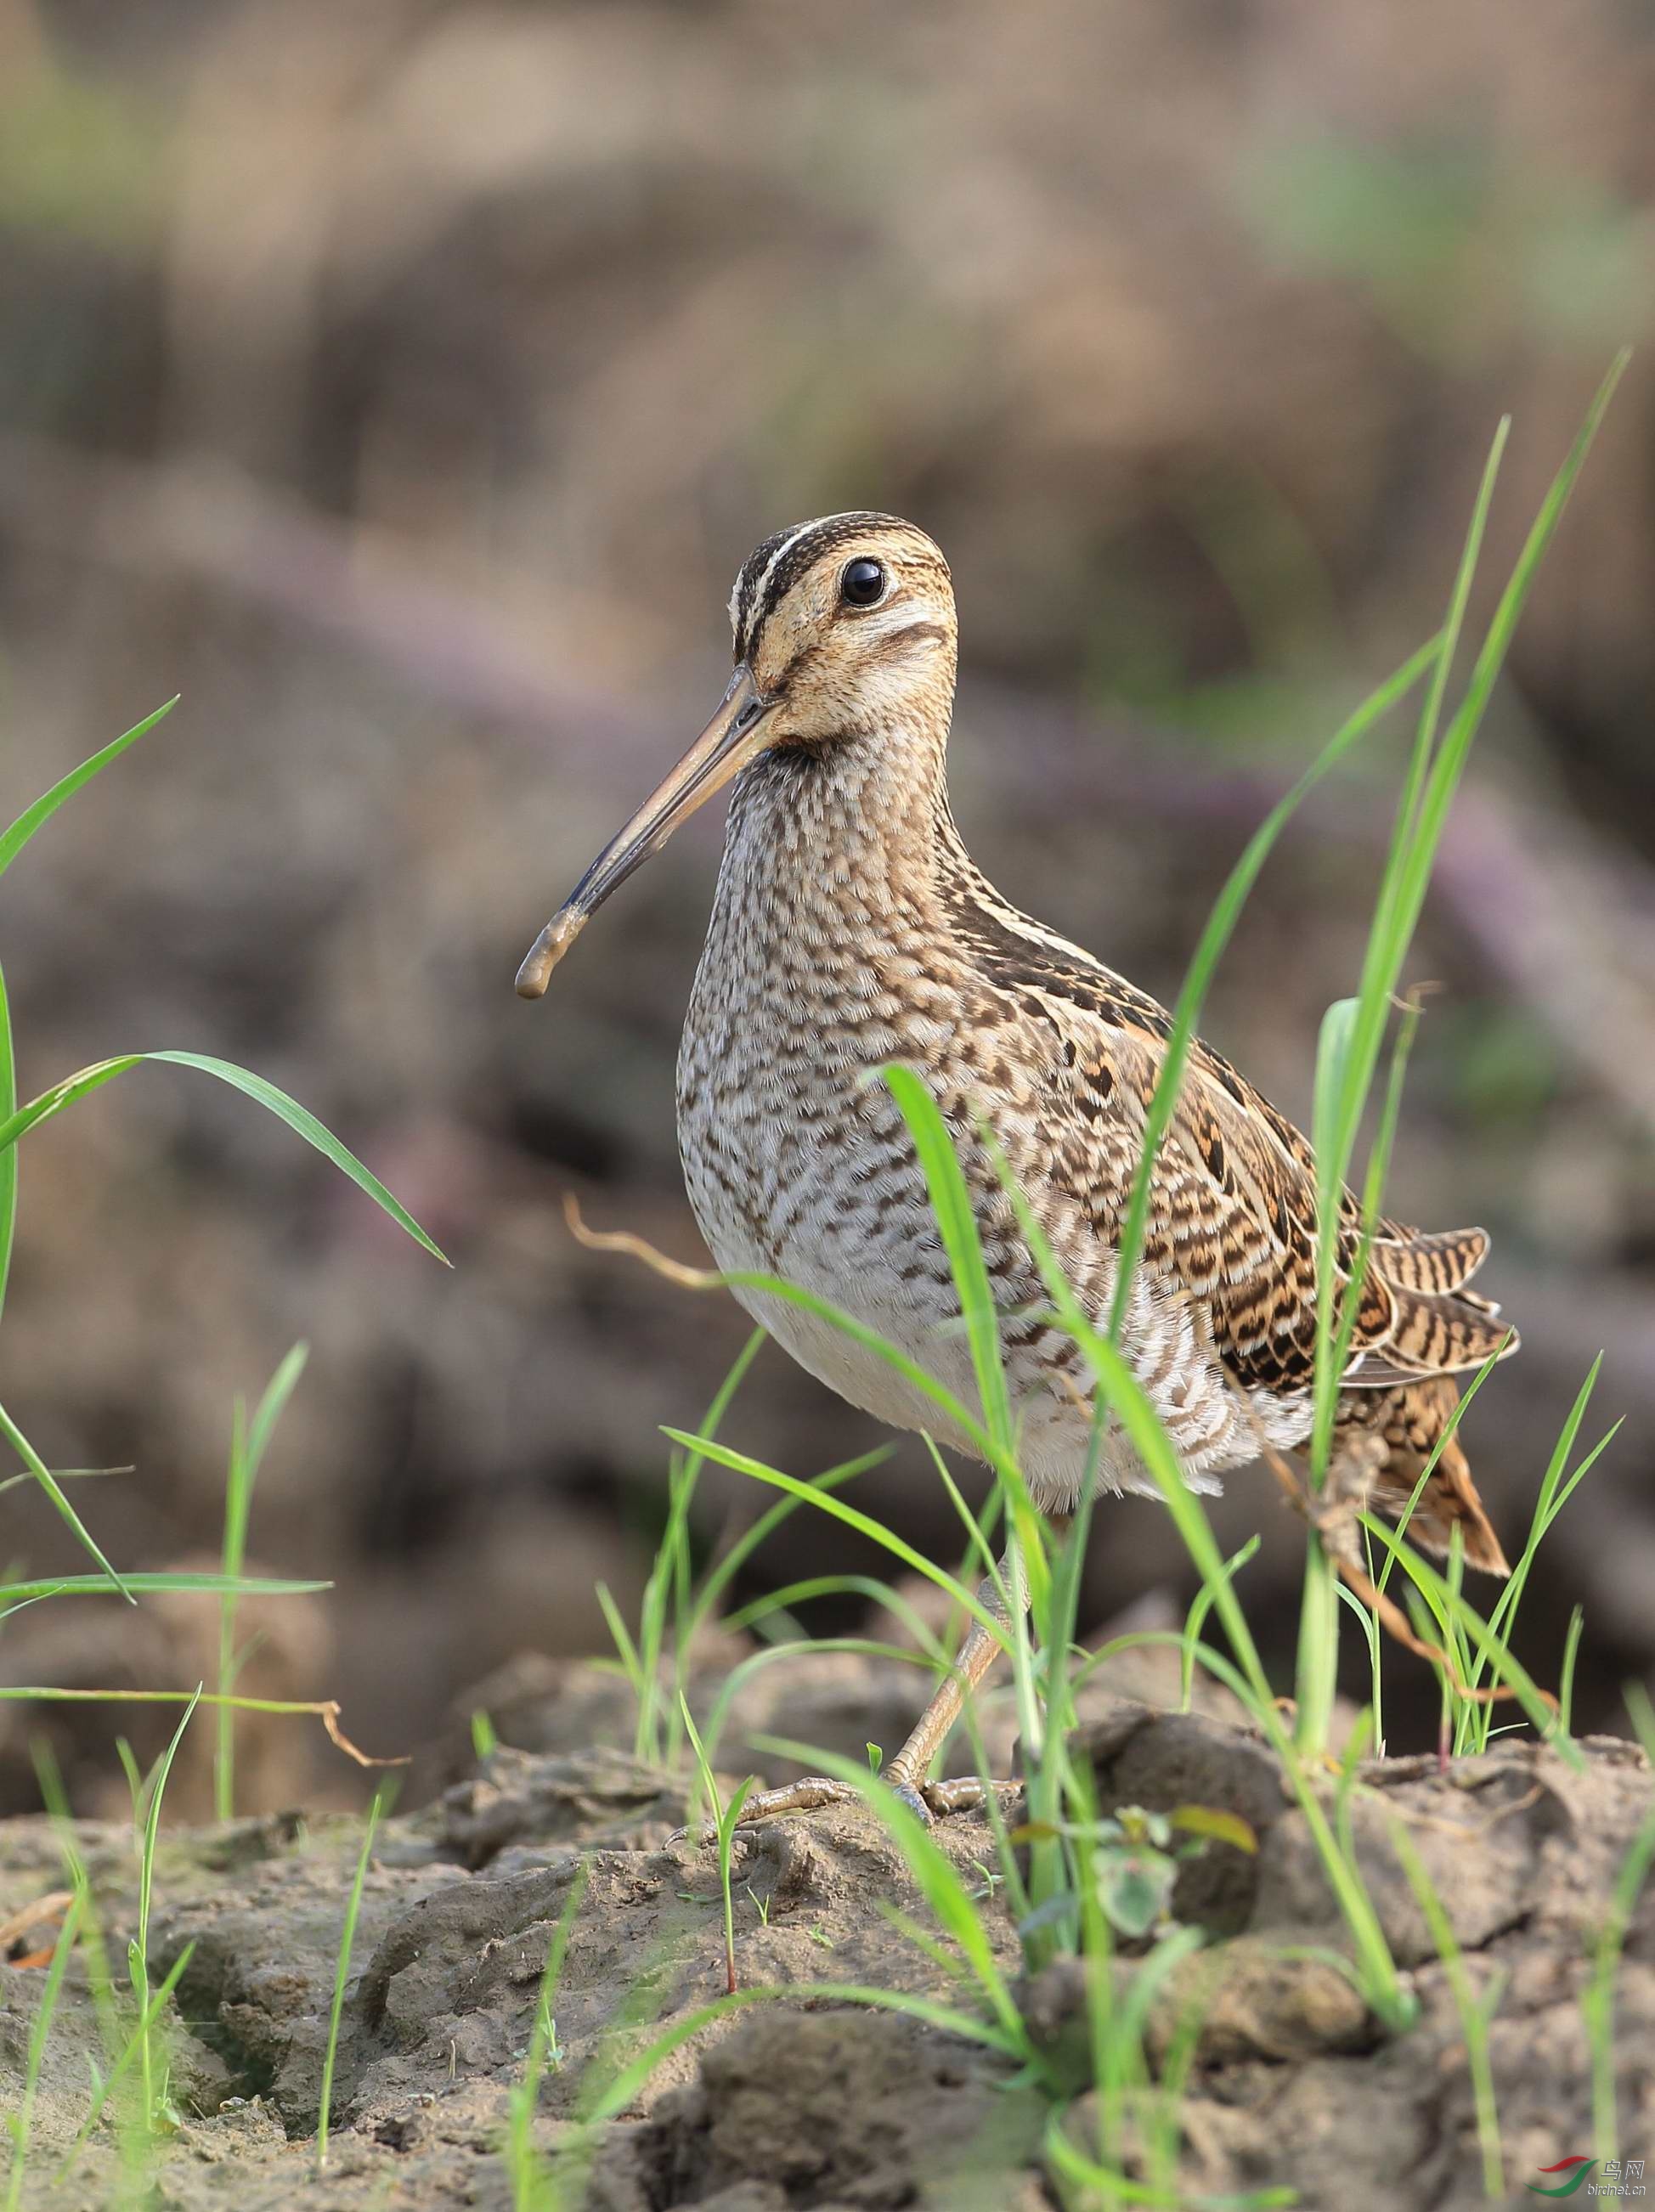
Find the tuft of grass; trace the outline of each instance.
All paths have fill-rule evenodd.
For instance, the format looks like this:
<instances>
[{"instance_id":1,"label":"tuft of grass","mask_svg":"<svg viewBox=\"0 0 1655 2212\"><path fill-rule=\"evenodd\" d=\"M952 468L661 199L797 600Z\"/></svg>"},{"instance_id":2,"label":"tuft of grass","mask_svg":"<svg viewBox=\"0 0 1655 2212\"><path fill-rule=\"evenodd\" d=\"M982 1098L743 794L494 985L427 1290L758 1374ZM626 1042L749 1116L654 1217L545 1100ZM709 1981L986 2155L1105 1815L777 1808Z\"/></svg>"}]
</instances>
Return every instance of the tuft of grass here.
<instances>
[{"instance_id":1,"label":"tuft of grass","mask_svg":"<svg viewBox=\"0 0 1655 2212\"><path fill-rule=\"evenodd\" d=\"M510 2093L505 2144L505 2159L514 2212L555 2212L563 2201L563 2193L533 2142L533 2125L545 2071L562 2066L563 2054L557 2045L554 2008L571 1932L587 1885L589 1869L584 1861L575 1869L563 1910L551 1936L538 1990L534 2017L522 2074Z\"/></svg>"},{"instance_id":2,"label":"tuft of grass","mask_svg":"<svg viewBox=\"0 0 1655 2212\"><path fill-rule=\"evenodd\" d=\"M238 1699L231 1692L239 1658L234 1647L235 1601L253 1590L273 1594L326 1588L325 1583L285 1580L250 1581L241 1574L253 1481L271 1433L304 1362L298 1346L277 1373L249 1426L238 1407L227 1491L223 1574L125 1576L109 1559L71 1503L58 1477L5 1407L0 1406L0 1437L95 1565L97 1574L0 1583L0 1620L27 1604L76 1595L114 1593L133 1604L143 1592L210 1592L222 1600L218 1691L207 1701L219 1707L215 1803L224 1818L234 1810L234 1726L236 1710L318 1713L338 1743L336 1708L294 1701ZM319 1152L423 1247L447 1264L438 1247L382 1183L309 1111L256 1073L209 1055L172 1049L119 1055L77 1070L23 1105L18 1103L14 1042L3 978L0 974L0 1313L3 1310L18 1202L20 1146L25 1136L115 1078L147 1061L176 1065L210 1075L256 1101ZM65 804L164 718L176 701L167 703L69 772L0 831L0 875ZM147 1898L161 1796L177 1735L160 1769L135 1802L149 1807L142 1847L146 1903L134 1972L142 1972L139 2014L148 2016ZM0 1697L167 1701L173 1693L82 1692L7 1686ZM141 2045L146 2114L155 2114L151 2045L147 2027ZM199 1686L179 1724L179 1735L203 1693ZM0 1488L9 1488L15 1478L6 1474Z\"/></svg>"},{"instance_id":3,"label":"tuft of grass","mask_svg":"<svg viewBox=\"0 0 1655 2212\"><path fill-rule=\"evenodd\" d=\"M1500 1646L1508 1646L1540 1544L1568 1500L1616 1436L1622 1424L1617 1419L1570 1470L1569 1463L1602 1366L1601 1353L1592 1363L1556 1440L1541 1481L1524 1547L1489 1613L1489 1629ZM1463 1702L1456 1715L1455 1751L1477 1752L1487 1748L1493 1724L1492 1711L1486 1703ZM1473 1656L1468 1686L1476 1687L1489 1671L1480 1651ZM1566 1719L1559 1732L1567 1735Z\"/></svg>"},{"instance_id":4,"label":"tuft of grass","mask_svg":"<svg viewBox=\"0 0 1655 2212\"><path fill-rule=\"evenodd\" d=\"M712 1812L721 1899L727 1994L734 1994L738 1987L735 1957L732 1879L733 1838L752 1784L751 1778L743 1781L727 1805L721 1800L716 1779L692 1717L687 1699L680 1696L681 1717L697 1760L700 1784ZM691 1807L692 1822L697 1814Z\"/></svg>"},{"instance_id":5,"label":"tuft of grass","mask_svg":"<svg viewBox=\"0 0 1655 2212\"><path fill-rule=\"evenodd\" d=\"M628 1627L606 1584L599 1583L595 1593L637 1706L633 1753L641 1762L676 1771L686 1747L682 1717L693 1651L701 1632L715 1619L735 1577L756 1549L794 1509L794 1501L779 1500L721 1550L697 1580L691 1557L691 1510L699 1477L713 1450L716 1432L767 1333L758 1328L752 1333L722 1382L697 1432L667 1431L675 1449L668 1467L668 1508L665 1528L646 1583L636 1633ZM815 1489L831 1492L888 1458L891 1447L883 1446L824 1472L815 1479Z\"/></svg>"},{"instance_id":6,"label":"tuft of grass","mask_svg":"<svg viewBox=\"0 0 1655 2212\"><path fill-rule=\"evenodd\" d=\"M636 1639L627 1631L606 1586L599 1585L597 1594L638 1703L634 1753L641 1763L675 1766L682 1741L676 1734L684 1686L683 1669L692 1636L692 1567L691 1555L691 1510L705 1455L700 1443L713 1437L765 1338L763 1329L754 1329L723 1379L703 1419L701 1437L689 1441L669 1462L666 1524L641 1601L639 1629ZM676 1661L675 1697L669 1694L664 1679L663 1661L670 1638Z\"/></svg>"},{"instance_id":7,"label":"tuft of grass","mask_svg":"<svg viewBox=\"0 0 1655 2212\"><path fill-rule=\"evenodd\" d=\"M3 1318L15 1232L18 1183L17 1156L14 1147L0 1152L0 1315ZM3 974L0 969L0 1121L9 1120L17 1104L15 1058L9 1007Z\"/></svg>"},{"instance_id":8,"label":"tuft of grass","mask_svg":"<svg viewBox=\"0 0 1655 2212\"><path fill-rule=\"evenodd\" d=\"M119 2154L126 2176L133 2181L149 2162L152 2141L148 2112L133 2100L113 2097L123 2078L135 2069L145 2035L155 2027L166 2000L160 1989L129 2032L100 1924L88 1869L78 1848L74 1824L60 1776L48 1742L37 1738L31 1747L41 1792L70 1888L82 1902L79 1942L106 2072L92 2064L94 2097L85 2121L61 2164L58 2179L66 2176L104 2110L112 2104ZM162 1988L175 1987L185 1964L177 1961Z\"/></svg>"},{"instance_id":9,"label":"tuft of grass","mask_svg":"<svg viewBox=\"0 0 1655 2212\"><path fill-rule=\"evenodd\" d=\"M94 2093L86 2116L55 2178L65 2178L102 2117L107 2105L126 2075L131 2070L161 2021L195 1953L194 1941L186 1945L137 2018L132 2030L106 2075L94 2080ZM146 2130L142 2139L147 2144L149 2137Z\"/></svg>"},{"instance_id":10,"label":"tuft of grass","mask_svg":"<svg viewBox=\"0 0 1655 2212\"><path fill-rule=\"evenodd\" d=\"M1502 1969L1492 1973L1481 1996L1474 1986L1451 1918L1402 1823L1392 1820L1390 1841L1438 1949L1462 2027L1473 2094L1485 2195L1491 2203L1506 2202L1506 2185L1489 2043L1489 2028L1505 1991L1506 1978Z\"/></svg>"},{"instance_id":11,"label":"tuft of grass","mask_svg":"<svg viewBox=\"0 0 1655 2212\"><path fill-rule=\"evenodd\" d=\"M1591 2061L1593 2144L1598 2156L1609 2160L1619 2156L1619 2119L1616 2092L1615 1990L1625 1939L1637 1901L1655 1857L1655 1804L1646 1812L1617 1874L1607 1912L1591 1949L1590 1970L1581 2003ZM1628 1712L1647 1759L1655 1765L1655 1710L1643 1685L1632 1682L1624 1692Z\"/></svg>"},{"instance_id":12,"label":"tuft of grass","mask_svg":"<svg viewBox=\"0 0 1655 2212\"><path fill-rule=\"evenodd\" d=\"M43 1747L37 1753L43 1794L70 1874L75 1902L48 1975L27 2069L28 2094L9 2185L8 2212L21 2195L35 2084L71 1941L77 1936L87 1961L88 1987L104 2051L105 2069L94 2067L89 2112L62 2169L67 2172L113 2099L123 2160L137 2190L158 2140L176 2127L160 2023L191 1956L187 1948L157 1987L150 1980L149 1941L160 1820L167 1784L182 1736L204 1692L79 1691L6 1685L0 1696L41 1700L185 1703L178 1727L149 1777L140 1777L128 1746L119 1744L131 1789L139 1881L137 1921L126 1956L132 2021L128 2028L97 1923L85 1867L76 1847L60 1779ZM223 1573L125 1575L110 1560L71 1503L60 1480L5 1407L0 1407L0 1439L23 1471L0 1474L0 1489L25 1480L41 1490L98 1571L35 1579L12 1575L0 1587L0 1620L26 1605L82 1595L115 1595L133 1604L147 1593L192 1592L220 1598L221 1631L217 1691L204 1700L219 1707L215 1803L226 1818L234 1811L234 1724L236 1710L318 1713L339 1743L336 1708L294 1701L244 1699L234 1695L235 1605L241 1595L322 1589L326 1583L287 1579L252 1580L243 1574L248 1514L259 1462L305 1358L299 1346L278 1370L249 1425L238 1405L227 1489ZM191 1068L233 1087L277 1116L321 1153L435 1258L445 1256L386 1188L313 1115L259 1075L207 1054L173 1050L122 1054L77 1070L25 1103L19 1103L15 1044L3 976L0 974L0 1315L3 1314L19 1196L21 1144L31 1133L123 1073L148 1061ZM161 721L172 701L68 773L0 832L0 875L70 799ZM119 2091L130 2075L139 2080L138 2102L129 2120Z\"/></svg>"},{"instance_id":13,"label":"tuft of grass","mask_svg":"<svg viewBox=\"0 0 1655 2212\"><path fill-rule=\"evenodd\" d=\"M210 1055L170 1049L120 1055L81 1068L22 1105L18 1103L13 1039L3 981L0 973L0 1310L3 1309L18 1200L18 1147L22 1137L121 1074L148 1061L180 1066L212 1076L263 1105L326 1158L415 1240L446 1265L446 1256L391 1193L322 1122L263 1077ZM172 700L70 771L17 816L0 836L0 875L59 809L169 713ZM4 1408L0 1407L0 1439L15 1453L101 1572L105 1585L135 1602L134 1587L106 1557L45 1462Z\"/></svg>"},{"instance_id":14,"label":"tuft of grass","mask_svg":"<svg viewBox=\"0 0 1655 2212\"><path fill-rule=\"evenodd\" d=\"M302 1373L309 1352L302 1342L292 1347L272 1376L249 1425L243 1401L238 1397L233 1411L231 1446L227 1477L222 1559L226 1583L239 1583L242 1576L253 1489L271 1437ZM238 1591L231 1587L221 1597L217 1684L220 1698L214 1765L215 1815L223 1822L234 1818L234 1705L231 1698L241 1661L234 1645Z\"/></svg>"},{"instance_id":15,"label":"tuft of grass","mask_svg":"<svg viewBox=\"0 0 1655 2212\"><path fill-rule=\"evenodd\" d=\"M129 1974L139 2017L137 2043L146 2130L151 2135L173 2132L179 2122L171 2106L167 2074L156 2078L156 2042L152 2026L154 1992L150 1985L149 1943L155 1857L163 1796L176 1753L202 1693L198 1686L149 1778L141 1780L125 1740L119 1744L131 1787L134 1820L138 1838L139 1875L137 1925L128 1948Z\"/></svg>"},{"instance_id":16,"label":"tuft of grass","mask_svg":"<svg viewBox=\"0 0 1655 2212\"><path fill-rule=\"evenodd\" d=\"M337 1960L321 2085L316 2142L315 2170L319 2173L326 2165L331 2120L332 2098L338 2039L368 1864L383 1807L383 1793L378 1791L372 1801L346 1905Z\"/></svg>"},{"instance_id":17,"label":"tuft of grass","mask_svg":"<svg viewBox=\"0 0 1655 2212\"><path fill-rule=\"evenodd\" d=\"M1484 636L1463 694L1439 740L1439 727L1509 426L1500 422L1483 472L1416 733L1376 901L1357 996L1330 1011L1318 1050L1313 1133L1318 1175L1314 1419L1310 1455L1312 1483L1321 1486L1329 1467L1337 1389L1354 1334L1366 1255L1371 1247L1382 1197L1383 1164L1364 1180L1355 1261L1346 1270L1341 1254L1344 1199L1391 1011L1451 803L1539 568L1628 360L1625 350L1614 361L1536 518ZM1339 1609L1333 1595L1336 1570L1317 1531L1308 1538L1296 1689L1299 1747L1311 1755L1325 1752L1336 1681Z\"/></svg>"},{"instance_id":18,"label":"tuft of grass","mask_svg":"<svg viewBox=\"0 0 1655 2212\"><path fill-rule=\"evenodd\" d=\"M16 2112L5 2116L13 2146L4 2212L19 2212L30 2148L34 2106L45 2053L70 1956L77 1937L85 1905L85 1892L78 1887L64 1915L27 2043L22 2093Z\"/></svg>"}]
</instances>

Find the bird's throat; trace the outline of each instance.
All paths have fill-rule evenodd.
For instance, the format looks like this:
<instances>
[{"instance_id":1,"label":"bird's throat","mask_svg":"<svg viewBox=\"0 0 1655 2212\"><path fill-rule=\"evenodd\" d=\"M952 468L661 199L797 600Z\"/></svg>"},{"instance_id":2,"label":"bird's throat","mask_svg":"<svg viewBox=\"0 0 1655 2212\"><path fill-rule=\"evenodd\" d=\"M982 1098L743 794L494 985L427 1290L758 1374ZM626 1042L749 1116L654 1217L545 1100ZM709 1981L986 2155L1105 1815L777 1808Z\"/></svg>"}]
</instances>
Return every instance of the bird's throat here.
<instances>
[{"instance_id":1,"label":"bird's throat","mask_svg":"<svg viewBox=\"0 0 1655 2212\"><path fill-rule=\"evenodd\" d=\"M933 732L898 727L850 734L824 745L780 750L764 756L743 774L733 790L720 898L739 890L785 911L815 910L830 936L844 928L877 928L884 918L910 921L936 912L939 884L953 872L964 854L948 805L943 743Z\"/></svg>"}]
</instances>

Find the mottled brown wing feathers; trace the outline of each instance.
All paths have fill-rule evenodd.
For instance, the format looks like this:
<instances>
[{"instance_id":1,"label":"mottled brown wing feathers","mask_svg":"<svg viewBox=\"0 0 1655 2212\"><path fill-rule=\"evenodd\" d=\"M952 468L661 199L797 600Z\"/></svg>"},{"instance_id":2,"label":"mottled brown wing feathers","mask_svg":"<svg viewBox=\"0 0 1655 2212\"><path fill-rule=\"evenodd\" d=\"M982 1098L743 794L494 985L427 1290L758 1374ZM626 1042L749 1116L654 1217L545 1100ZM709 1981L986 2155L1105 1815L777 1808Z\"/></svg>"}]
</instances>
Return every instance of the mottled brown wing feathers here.
<instances>
[{"instance_id":1,"label":"mottled brown wing feathers","mask_svg":"<svg viewBox=\"0 0 1655 2212\"><path fill-rule=\"evenodd\" d=\"M1156 1225L1167 1224L1181 1276L1193 1290L1204 1277L1220 1357L1245 1386L1287 1392L1309 1387L1315 1371L1316 1193L1314 1158L1304 1137L1273 1111L1261 1112L1215 1082L1209 1054L1199 1048L1192 1056L1163 1165L1155 1177ZM1485 1255L1488 1239L1477 1230L1421 1237L1387 1222L1377 1237L1363 1283L1346 1381L1364 1389L1476 1369L1516 1339L1485 1299L1456 1293ZM1336 1259L1341 1285L1348 1281L1360 1258L1360 1207L1347 1191ZM1208 1183L1201 1203L1192 1191L1203 1170Z\"/></svg>"},{"instance_id":2,"label":"mottled brown wing feathers","mask_svg":"<svg viewBox=\"0 0 1655 2212\"><path fill-rule=\"evenodd\" d=\"M1482 1266L1488 1250L1487 1232L1476 1228L1427 1235L1388 1223L1382 1224L1376 1238L1374 1260L1396 1287L1434 1294L1463 1291Z\"/></svg>"},{"instance_id":3,"label":"mottled brown wing feathers","mask_svg":"<svg viewBox=\"0 0 1655 2212\"><path fill-rule=\"evenodd\" d=\"M1311 1387L1314 1372L1316 1280L1316 1165L1309 1141L1219 1054L1198 1041L1192 1047L1175 1116L1156 1160L1145 1255L1149 1266L1173 1273L1208 1312L1220 1358L1244 1389L1295 1394ZM1066 1127L1053 1170L1105 1236L1119 1236L1149 1102L1154 1092L1172 1024L1164 1008L1072 946L1001 905L980 881L961 903L958 926L990 981L1062 1040L1050 1061L1054 1126ZM1516 1338L1484 1299L1458 1293L1486 1255L1488 1239L1479 1229L1426 1235L1387 1219L1379 1224L1364 1282L1346 1382L1364 1393L1476 1368ZM1360 1255L1360 1205L1345 1192L1338 1256L1341 1281L1348 1281Z\"/></svg>"},{"instance_id":4,"label":"mottled brown wing feathers","mask_svg":"<svg viewBox=\"0 0 1655 2212\"><path fill-rule=\"evenodd\" d=\"M1455 1435L1443 1436L1460 1395L1452 1378L1437 1376L1379 1395L1352 1394L1341 1397L1336 1419L1336 1435L1346 1445L1371 1437L1376 1443L1377 1471L1367 1495L1369 1504L1395 1516L1408 1508L1433 1450L1441 1448L1407 1522L1407 1539L1436 1557L1446 1554L1453 1530L1459 1529L1468 1565L1500 1576L1509 1573L1507 1561L1472 1480L1469 1466Z\"/></svg>"}]
</instances>

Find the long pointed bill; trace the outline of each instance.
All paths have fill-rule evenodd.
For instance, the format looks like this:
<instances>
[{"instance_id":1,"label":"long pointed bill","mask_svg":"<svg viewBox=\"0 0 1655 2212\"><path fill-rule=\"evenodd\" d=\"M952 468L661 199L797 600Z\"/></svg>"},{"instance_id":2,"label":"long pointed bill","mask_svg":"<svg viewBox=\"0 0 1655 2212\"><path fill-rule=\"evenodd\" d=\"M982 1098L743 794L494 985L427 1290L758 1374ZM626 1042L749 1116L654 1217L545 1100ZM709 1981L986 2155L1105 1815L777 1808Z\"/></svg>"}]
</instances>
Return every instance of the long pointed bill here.
<instances>
[{"instance_id":1,"label":"long pointed bill","mask_svg":"<svg viewBox=\"0 0 1655 2212\"><path fill-rule=\"evenodd\" d=\"M738 667L713 719L669 774L586 872L572 894L543 931L518 972L515 988L521 997L536 1000L544 994L553 970L597 907L699 807L721 789L764 749L763 723L771 704L759 692L750 669L744 663Z\"/></svg>"}]
</instances>

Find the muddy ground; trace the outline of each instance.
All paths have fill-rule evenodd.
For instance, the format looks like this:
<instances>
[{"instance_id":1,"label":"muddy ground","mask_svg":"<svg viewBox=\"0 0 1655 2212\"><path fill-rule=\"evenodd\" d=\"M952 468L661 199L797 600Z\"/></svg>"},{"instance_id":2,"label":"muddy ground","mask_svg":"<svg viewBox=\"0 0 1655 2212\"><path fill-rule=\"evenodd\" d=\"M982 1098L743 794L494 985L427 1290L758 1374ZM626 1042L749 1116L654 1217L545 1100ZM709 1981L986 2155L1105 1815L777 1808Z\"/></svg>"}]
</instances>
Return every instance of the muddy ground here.
<instances>
[{"instance_id":1,"label":"muddy ground","mask_svg":"<svg viewBox=\"0 0 1655 2212\"><path fill-rule=\"evenodd\" d=\"M671 1835L685 1812L683 1788L615 1749L626 1720L613 1676L538 1662L489 1686L498 1726L531 1743L473 1761L454 1738L422 1771L462 1768L427 1806L386 1820L368 1877L340 2045L331 2160L317 2176L313 2141L340 1925L362 1829L345 1817L289 1814L166 1833L159 1856L152 1968L158 1976L193 1942L170 2045L179 2128L139 2195L157 2208L426 2208L510 2203L501 2135L530 2032L546 1948L581 1864L588 1869L554 2011L559 2060L545 2081L536 2130L544 2149L569 2146L584 2085L724 1988L715 1853ZM1648 1768L1624 1741L1586 1741L1584 1771L1515 1738L1447 1771L1406 1759L1366 1768L1353 1801L1352 1843L1387 1936L1420 2000L1418 2027L1388 2036L1320 1951L1345 1946L1305 1823L1261 1741L1217 1707L1181 1717L1122 1694L1118 1669L1086 1725L1104 1805L1225 1807L1255 1829L1256 1857L1217 1844L1182 1873L1175 1910L1212 1937L1151 2020L1157 2053L1204 1975L1206 2014L1184 2116L1182 2186L1195 2197L1285 2184L1313 2208L1460 2208L1484 2201L1467 2055L1453 1992L1390 1839L1402 1822L1447 1906L1475 1989L1500 1988L1490 2040L1509 2189L1566 2155L1597 2153L1581 1997L1615 1875L1652 1801ZM735 2013L675 2051L597 2146L567 2199L606 2212L933 2206L1000 2212L1056 2204L1041 2151L1050 2106L992 2056L906 2019L806 1996ZM866 1812L834 1809L758 1826L741 1838L734 1882L739 1968L746 1984L875 1984L960 2002L948 1972L891 1928L891 1909L928 1918L904 1862ZM26 2203L72 2212L121 2200L124 2179L113 2130L97 2130L66 2179L52 2179L85 2112L96 2024L77 1960L46 2053ZM916 1677L886 1662L811 1654L762 1673L741 1725L771 1724L786 1705L796 1732L856 1747L910 1705ZM1655 2156L1655 1894L1634 1905L1617 1987L1621 2156ZM0 1922L21 1913L13 1952L40 1945L25 1909L60 1886L59 1852L44 1821L19 1818L0 1828ZM983 1924L1008 1977L1019 1960L983 1820L962 1814L938 1826L942 1849L983 1893ZM125 1828L88 1822L80 1831L118 1960L135 1911L135 1863ZM0 1969L0 2106L15 2108L41 1970ZM1060 1966L1019 1990L1027 2016L1061 2064L1077 2053L1076 1981Z\"/></svg>"}]
</instances>

